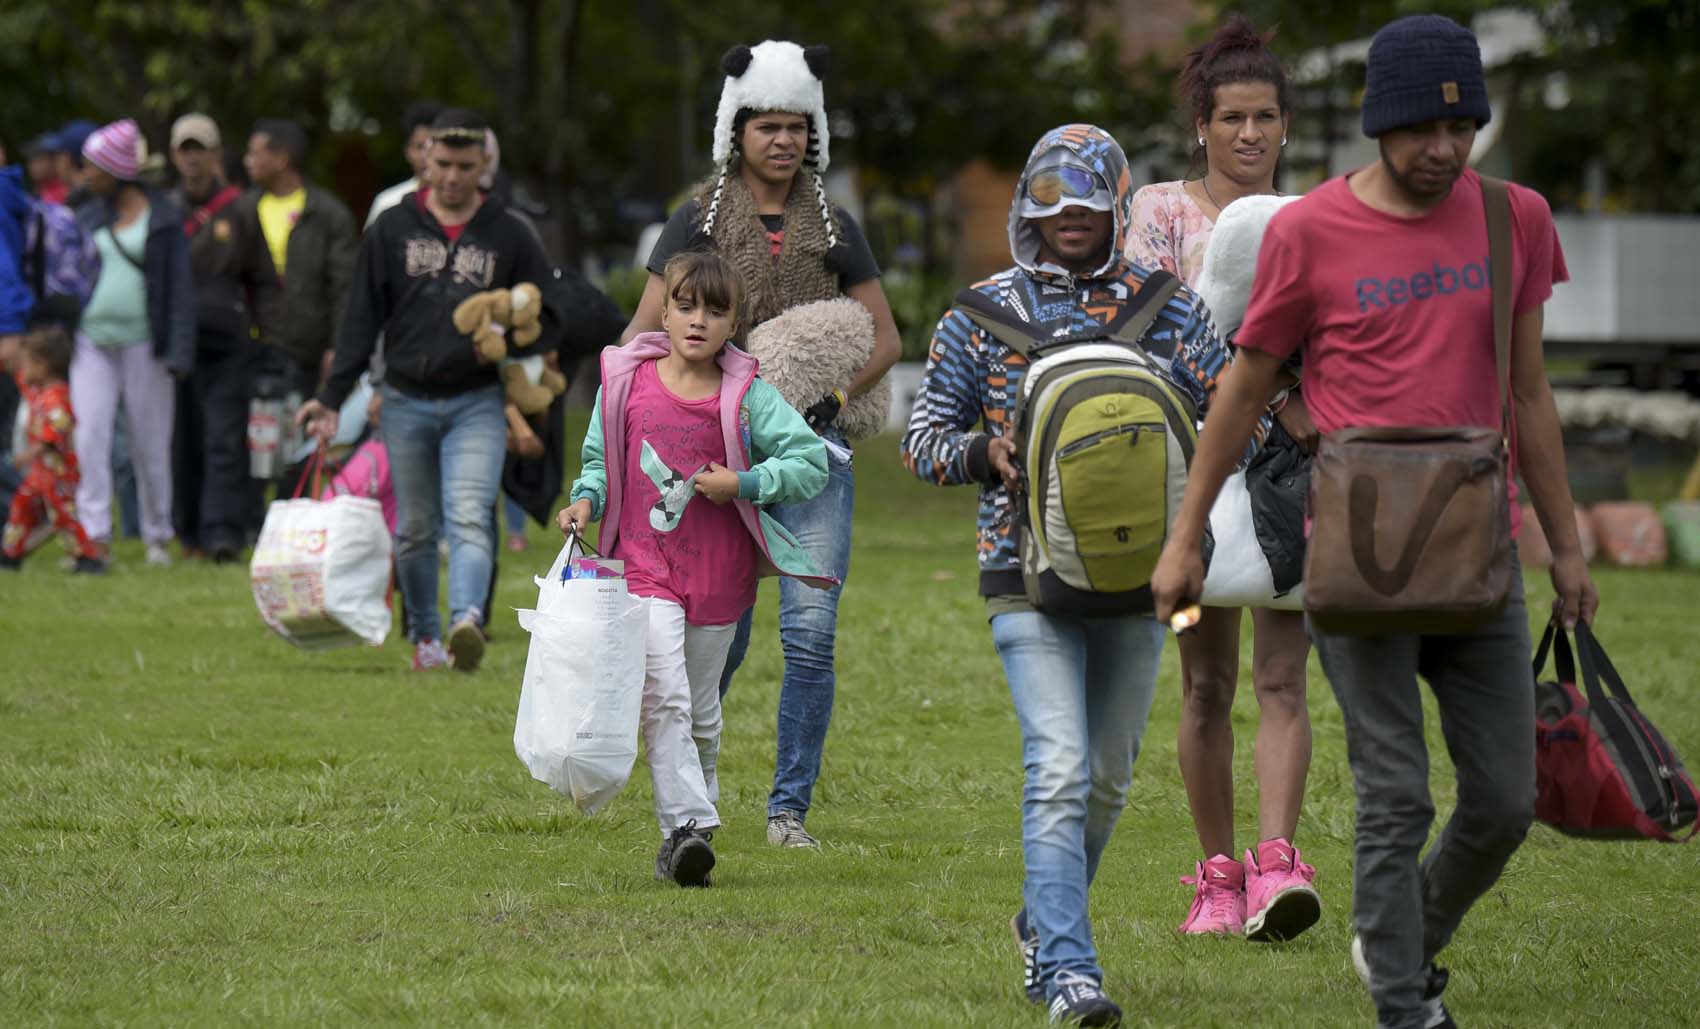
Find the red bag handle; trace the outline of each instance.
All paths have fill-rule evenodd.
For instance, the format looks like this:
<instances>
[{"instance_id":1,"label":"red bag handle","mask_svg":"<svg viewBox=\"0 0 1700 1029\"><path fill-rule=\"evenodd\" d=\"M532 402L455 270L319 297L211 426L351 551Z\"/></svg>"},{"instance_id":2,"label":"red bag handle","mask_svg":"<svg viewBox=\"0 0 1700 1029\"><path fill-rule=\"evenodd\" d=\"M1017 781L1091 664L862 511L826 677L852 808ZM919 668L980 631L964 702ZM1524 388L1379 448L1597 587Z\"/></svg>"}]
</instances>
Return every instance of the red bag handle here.
<instances>
[{"instance_id":1,"label":"red bag handle","mask_svg":"<svg viewBox=\"0 0 1700 1029\"><path fill-rule=\"evenodd\" d=\"M323 468L327 450L326 444L322 440L313 454L304 465L291 499L300 499L310 476L313 484L309 499L317 499L323 492Z\"/></svg>"}]
</instances>

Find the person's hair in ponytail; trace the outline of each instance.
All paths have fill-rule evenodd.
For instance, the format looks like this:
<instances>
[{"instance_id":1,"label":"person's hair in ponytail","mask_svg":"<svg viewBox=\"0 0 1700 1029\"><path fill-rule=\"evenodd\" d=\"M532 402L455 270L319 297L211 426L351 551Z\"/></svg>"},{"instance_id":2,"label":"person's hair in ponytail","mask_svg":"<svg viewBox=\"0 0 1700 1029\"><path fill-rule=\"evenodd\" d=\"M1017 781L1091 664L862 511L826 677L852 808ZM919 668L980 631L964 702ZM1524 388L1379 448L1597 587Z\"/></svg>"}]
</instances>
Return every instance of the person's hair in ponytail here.
<instances>
[{"instance_id":1,"label":"person's hair in ponytail","mask_svg":"<svg viewBox=\"0 0 1700 1029\"><path fill-rule=\"evenodd\" d=\"M1291 87L1284 67L1267 45L1275 33L1258 34L1244 16L1235 14L1208 39L1185 55L1177 89L1189 138L1195 136L1198 122L1209 123L1213 115L1218 87L1241 82L1267 83L1275 88L1279 107L1284 117L1292 111ZM1194 142L1192 157L1195 166L1203 166L1204 148Z\"/></svg>"}]
</instances>

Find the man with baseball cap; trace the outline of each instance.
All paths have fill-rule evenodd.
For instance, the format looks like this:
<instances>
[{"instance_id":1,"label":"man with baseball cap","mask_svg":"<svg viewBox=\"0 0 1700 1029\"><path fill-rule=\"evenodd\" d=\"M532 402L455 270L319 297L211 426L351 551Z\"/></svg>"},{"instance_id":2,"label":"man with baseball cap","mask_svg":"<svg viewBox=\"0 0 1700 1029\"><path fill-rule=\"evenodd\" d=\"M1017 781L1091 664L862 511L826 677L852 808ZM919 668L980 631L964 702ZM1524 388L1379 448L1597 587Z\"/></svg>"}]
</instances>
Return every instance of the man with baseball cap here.
<instances>
[{"instance_id":1,"label":"man with baseball cap","mask_svg":"<svg viewBox=\"0 0 1700 1029\"><path fill-rule=\"evenodd\" d=\"M243 224L235 203L242 190L225 182L220 131L206 114L190 113L177 119L170 132L170 157L180 183L169 195L182 211L197 291L195 360L192 374L178 383L176 430L173 451L176 532L184 551L203 552L219 564L236 559L245 541L244 517L258 497L249 473L245 439L249 381L255 345L250 336L247 298L251 284L244 265Z\"/></svg>"},{"instance_id":2,"label":"man with baseball cap","mask_svg":"<svg viewBox=\"0 0 1700 1029\"><path fill-rule=\"evenodd\" d=\"M1152 581L1160 619L1199 599L1203 575L1199 546L1212 502L1289 356L1302 348L1306 400L1323 434L1358 426L1501 426L1483 182L1467 163L1477 131L1491 116L1478 45L1472 33L1444 17L1427 15L1395 20L1375 35L1368 56L1362 130L1379 143L1380 161L1324 184L1273 217L1262 243L1250 303L1237 338L1239 354L1202 432L1182 506ZM1308 627L1341 709L1357 798L1353 957L1384 1027L1452 1026L1441 997L1448 975L1433 962L1474 902L1495 883L1532 822L1535 781L1530 645L1521 571L1516 569L1502 614L1477 629L1448 635L1341 633ZM1513 322L1510 359L1515 461L1553 549L1554 614L1568 627L1593 618L1598 600L1577 540L1556 412L1544 370L1541 307L1567 271L1547 201L1514 183L1509 188L1511 223ZM1434 845L1418 860L1433 821L1418 675L1434 692L1457 782L1457 807ZM1514 536L1520 519L1514 499L1508 521Z\"/></svg>"}]
</instances>

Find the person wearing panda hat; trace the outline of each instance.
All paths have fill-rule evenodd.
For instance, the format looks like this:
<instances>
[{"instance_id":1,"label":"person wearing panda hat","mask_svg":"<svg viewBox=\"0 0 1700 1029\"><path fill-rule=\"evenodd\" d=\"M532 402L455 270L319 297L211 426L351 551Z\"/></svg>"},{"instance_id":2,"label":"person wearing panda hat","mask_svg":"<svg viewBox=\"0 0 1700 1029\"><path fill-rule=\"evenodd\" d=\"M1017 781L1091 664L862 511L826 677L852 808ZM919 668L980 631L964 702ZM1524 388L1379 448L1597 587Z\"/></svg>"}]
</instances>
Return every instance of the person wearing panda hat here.
<instances>
[{"instance_id":1,"label":"person wearing panda hat","mask_svg":"<svg viewBox=\"0 0 1700 1029\"><path fill-rule=\"evenodd\" d=\"M845 424L879 402L873 391L900 354L900 338L879 278L879 269L858 225L847 212L827 199L822 177L829 164L830 134L822 84L828 48L769 39L755 46L733 46L721 60L726 75L717 110L712 152L715 169L670 218L648 259L649 283L621 342L660 328L665 297L661 272L672 255L692 247L710 247L729 259L743 277L752 329L814 303L848 296L866 310L854 313L868 358L855 373L812 394L780 393L830 445L830 480L820 495L805 503L773 506L769 513L798 539L819 567L842 582L848 570L854 485ZM768 840L778 847L818 847L804 825L819 772L835 691L834 651L840 586L820 590L787 580L780 585L780 626L785 668L779 704L776 768L768 805ZM769 333L780 352L756 354L769 370L828 363L813 322L795 332ZM744 614L720 686L724 694L749 645L751 617ZM789 375L802 382L821 376ZM873 339L864 339L870 317Z\"/></svg>"}]
</instances>

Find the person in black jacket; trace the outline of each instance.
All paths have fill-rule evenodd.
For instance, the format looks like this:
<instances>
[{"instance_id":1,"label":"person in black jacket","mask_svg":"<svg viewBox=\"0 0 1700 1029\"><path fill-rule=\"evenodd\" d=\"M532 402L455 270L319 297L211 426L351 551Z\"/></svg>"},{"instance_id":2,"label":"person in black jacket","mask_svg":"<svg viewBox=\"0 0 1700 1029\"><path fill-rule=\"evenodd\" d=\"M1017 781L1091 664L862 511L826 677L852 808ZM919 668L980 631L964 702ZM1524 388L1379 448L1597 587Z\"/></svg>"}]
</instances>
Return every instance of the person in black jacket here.
<instances>
[{"instance_id":1,"label":"person in black jacket","mask_svg":"<svg viewBox=\"0 0 1700 1029\"><path fill-rule=\"evenodd\" d=\"M296 421L324 440L335 435L340 407L369 362L379 332L383 332L385 357L381 429L388 452L398 511L397 567L417 669L453 666L470 672L481 660L486 638L479 626L496 545L491 513L497 497L506 440L503 392L495 365L482 360L470 337L456 331L451 316L460 302L473 294L526 282L543 285L553 274L540 244L499 198L480 194L477 183L484 164L485 120L475 112L451 107L433 122L429 177L431 183L379 217L363 240L328 382L299 412ZM448 602L452 627L444 647L438 600L438 542L446 519L449 544ZM552 350L559 331L559 318L546 296L540 349Z\"/></svg>"},{"instance_id":2,"label":"person in black jacket","mask_svg":"<svg viewBox=\"0 0 1700 1029\"><path fill-rule=\"evenodd\" d=\"M220 565L234 561L244 547L249 494L254 493L246 449L246 418L255 344L251 338L247 296L250 280L244 269L244 227L235 203L243 191L224 180L219 128L209 116L195 112L178 118L171 129L171 158L180 182L168 195L182 208L197 292L196 358L193 372L178 384L176 431L174 441L174 517L179 543L186 553L203 552Z\"/></svg>"},{"instance_id":3,"label":"person in black jacket","mask_svg":"<svg viewBox=\"0 0 1700 1029\"><path fill-rule=\"evenodd\" d=\"M241 212L246 224L246 254L254 284L253 313L268 368L286 374L289 387L306 397L313 394L328 371L333 342L350 285L356 251L356 231L351 213L335 195L307 180L302 169L307 149L307 138L299 126L287 120L259 121L250 136L244 164L255 187L241 199Z\"/></svg>"}]
</instances>

